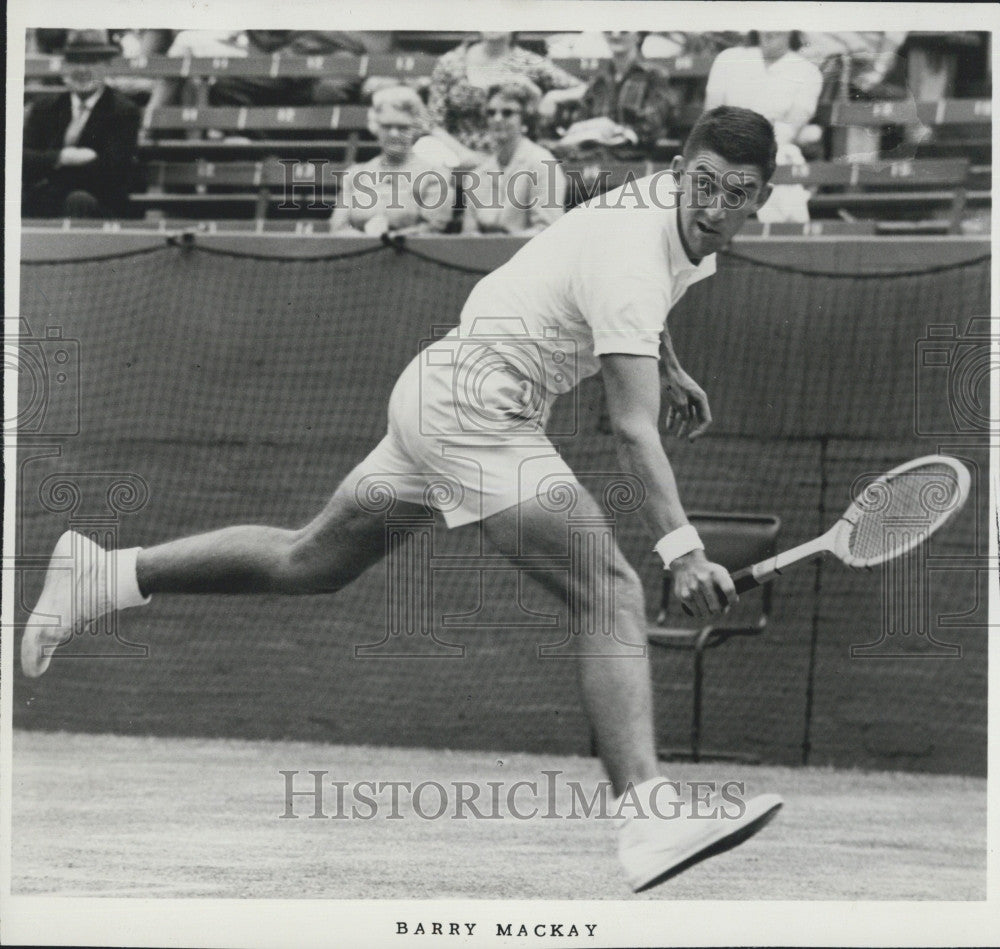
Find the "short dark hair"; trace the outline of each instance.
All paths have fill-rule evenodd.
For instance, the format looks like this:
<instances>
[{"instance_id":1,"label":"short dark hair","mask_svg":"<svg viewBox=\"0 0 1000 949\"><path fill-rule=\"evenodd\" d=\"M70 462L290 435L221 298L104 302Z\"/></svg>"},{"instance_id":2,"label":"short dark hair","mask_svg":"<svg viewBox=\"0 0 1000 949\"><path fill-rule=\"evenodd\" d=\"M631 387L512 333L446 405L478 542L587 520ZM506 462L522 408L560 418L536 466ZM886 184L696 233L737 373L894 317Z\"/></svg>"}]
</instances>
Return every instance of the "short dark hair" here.
<instances>
[{"instance_id":1,"label":"short dark hair","mask_svg":"<svg viewBox=\"0 0 1000 949\"><path fill-rule=\"evenodd\" d=\"M744 108L729 106L721 106L701 114L684 144L683 154L686 160L698 150L710 150L732 164L754 165L760 169L766 184L773 175L776 165L777 145L772 124L757 112Z\"/></svg>"}]
</instances>

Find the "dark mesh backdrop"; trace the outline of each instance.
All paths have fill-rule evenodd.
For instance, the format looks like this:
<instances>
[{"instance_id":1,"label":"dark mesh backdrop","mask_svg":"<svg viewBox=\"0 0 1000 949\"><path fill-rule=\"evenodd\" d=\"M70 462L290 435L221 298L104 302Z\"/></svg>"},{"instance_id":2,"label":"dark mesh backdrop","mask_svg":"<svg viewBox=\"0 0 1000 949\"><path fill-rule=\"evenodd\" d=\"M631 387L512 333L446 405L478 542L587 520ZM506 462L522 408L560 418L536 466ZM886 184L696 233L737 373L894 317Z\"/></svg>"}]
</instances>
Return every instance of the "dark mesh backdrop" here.
<instances>
[{"instance_id":1,"label":"dark mesh backdrop","mask_svg":"<svg viewBox=\"0 0 1000 949\"><path fill-rule=\"evenodd\" d=\"M695 286L670 317L681 361L709 393L717 422L706 440L668 444L687 509L772 512L783 518L782 547L801 542L826 529L847 505L853 479L940 448L983 468L969 506L922 554L927 622L878 646L885 604L881 573L855 574L831 561L794 570L777 584L772 623L764 637L731 643L707 657L704 742L781 763L809 762L985 773L986 674L985 587L987 452L962 435L947 406L948 373L914 368L929 324L965 325L971 315L989 313L988 261L902 276L815 276L727 257L715 278ZM380 439L394 379L436 325L453 324L477 275L383 249L343 259L293 260L241 256L173 248L101 261L22 266L22 308L41 364L53 348L46 326L79 343L81 428L75 437L53 437L76 394L58 386L33 417L20 447L20 564L16 623L24 623L53 543L73 518L108 522L107 485L126 475L149 495L112 522L121 546L143 545L240 521L300 526L318 510L343 475ZM464 571L435 572L433 614L440 638L466 647L461 658L358 658L353 649L385 636L386 564L334 597L164 597L119 617L119 639L149 647L144 659L106 633L77 637L40 680L15 679L15 725L26 728L254 737L586 753L588 741L571 659L538 659L537 646L560 639L566 609L531 584L522 593L526 609L558 615L558 629L527 628L512 574ZM690 694L690 654L655 655L659 732L663 744L686 743ZM600 384L591 379L579 391L581 434L562 446L572 467L580 473L617 471L612 437L602 431ZM620 543L645 580L654 613L662 574L638 515L620 521ZM449 532L434 529L436 555L477 551L476 527ZM445 629L440 616L476 610L481 596L488 601L482 630ZM61 504L45 491L55 473L83 486L79 498ZM21 371L21 405L36 403L29 372ZM939 437L917 437L916 420ZM872 647L852 659L851 646Z\"/></svg>"}]
</instances>

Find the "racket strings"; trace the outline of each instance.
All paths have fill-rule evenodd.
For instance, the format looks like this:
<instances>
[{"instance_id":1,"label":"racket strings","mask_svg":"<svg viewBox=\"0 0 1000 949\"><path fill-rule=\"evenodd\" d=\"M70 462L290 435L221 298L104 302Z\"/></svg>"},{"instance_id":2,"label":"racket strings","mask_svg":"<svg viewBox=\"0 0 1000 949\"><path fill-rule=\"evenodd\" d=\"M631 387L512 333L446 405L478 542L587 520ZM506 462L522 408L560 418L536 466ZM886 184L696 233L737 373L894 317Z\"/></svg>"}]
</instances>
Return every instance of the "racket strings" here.
<instances>
[{"instance_id":1,"label":"racket strings","mask_svg":"<svg viewBox=\"0 0 1000 949\"><path fill-rule=\"evenodd\" d=\"M910 546L926 538L938 523L949 517L962 502L958 478L954 469L944 463L935 462L908 470L888 479L880 479L866 486L854 501L858 516L850 533L848 543L851 556L863 560L885 557L897 548Z\"/></svg>"}]
</instances>

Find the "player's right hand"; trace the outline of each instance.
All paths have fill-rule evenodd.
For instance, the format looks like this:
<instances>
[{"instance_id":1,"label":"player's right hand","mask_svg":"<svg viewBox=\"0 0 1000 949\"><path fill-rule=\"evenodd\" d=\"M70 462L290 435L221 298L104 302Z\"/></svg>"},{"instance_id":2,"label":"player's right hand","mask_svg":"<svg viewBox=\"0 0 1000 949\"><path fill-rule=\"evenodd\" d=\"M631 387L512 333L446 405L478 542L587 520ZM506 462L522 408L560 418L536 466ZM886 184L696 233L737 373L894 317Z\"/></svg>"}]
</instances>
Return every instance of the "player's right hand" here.
<instances>
[{"instance_id":1,"label":"player's right hand","mask_svg":"<svg viewBox=\"0 0 1000 949\"><path fill-rule=\"evenodd\" d=\"M687 612L698 618L722 614L739 600L729 572L721 565L708 561L702 550L695 550L676 559L669 565L673 580L673 592Z\"/></svg>"}]
</instances>

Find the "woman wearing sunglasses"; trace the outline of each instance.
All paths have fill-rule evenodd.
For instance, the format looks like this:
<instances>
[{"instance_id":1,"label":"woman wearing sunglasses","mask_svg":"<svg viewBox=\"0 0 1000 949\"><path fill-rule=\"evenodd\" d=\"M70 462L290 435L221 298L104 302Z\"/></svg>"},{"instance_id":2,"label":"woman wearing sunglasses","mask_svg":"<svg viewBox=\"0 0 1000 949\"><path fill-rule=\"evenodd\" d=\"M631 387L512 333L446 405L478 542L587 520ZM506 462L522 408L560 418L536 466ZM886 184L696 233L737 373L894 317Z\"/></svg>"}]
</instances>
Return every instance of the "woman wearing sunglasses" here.
<instances>
[{"instance_id":1,"label":"woman wearing sunglasses","mask_svg":"<svg viewBox=\"0 0 1000 949\"><path fill-rule=\"evenodd\" d=\"M485 111L490 155L470 173L463 175L465 206L463 221L463 233L494 233L529 236L539 232L563 214L566 185L565 177L558 162L550 152L530 139L539 100L539 91L526 82L509 82L490 89Z\"/></svg>"}]
</instances>

